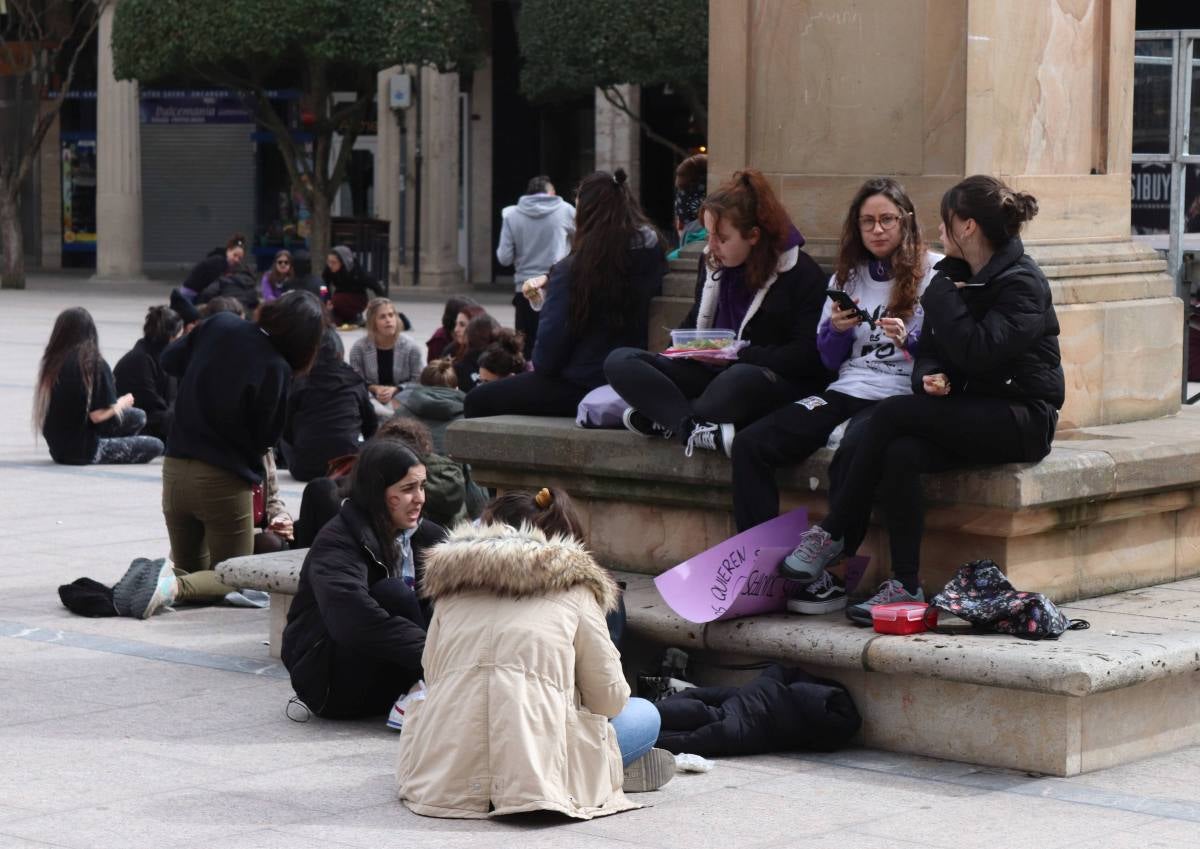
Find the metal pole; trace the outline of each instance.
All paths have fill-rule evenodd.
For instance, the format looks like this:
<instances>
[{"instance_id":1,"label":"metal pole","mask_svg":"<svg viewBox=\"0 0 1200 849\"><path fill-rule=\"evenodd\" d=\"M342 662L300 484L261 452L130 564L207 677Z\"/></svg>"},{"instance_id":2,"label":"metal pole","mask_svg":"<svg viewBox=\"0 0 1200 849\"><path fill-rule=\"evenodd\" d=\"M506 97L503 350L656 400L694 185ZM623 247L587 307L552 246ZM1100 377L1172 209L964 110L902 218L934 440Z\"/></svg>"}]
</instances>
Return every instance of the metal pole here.
<instances>
[{"instance_id":1,"label":"metal pole","mask_svg":"<svg viewBox=\"0 0 1200 849\"><path fill-rule=\"evenodd\" d=\"M398 221L398 263L401 267L407 264L406 240L407 186L408 173L407 160L407 133L405 113L405 109L396 109L399 134L399 204L397 217Z\"/></svg>"},{"instance_id":2,"label":"metal pole","mask_svg":"<svg viewBox=\"0 0 1200 849\"><path fill-rule=\"evenodd\" d=\"M416 109L415 153L414 160L415 169L414 228L413 285L419 286L420 270L421 238L423 157L423 94L421 90L422 67L418 66L414 93Z\"/></svg>"}]
</instances>

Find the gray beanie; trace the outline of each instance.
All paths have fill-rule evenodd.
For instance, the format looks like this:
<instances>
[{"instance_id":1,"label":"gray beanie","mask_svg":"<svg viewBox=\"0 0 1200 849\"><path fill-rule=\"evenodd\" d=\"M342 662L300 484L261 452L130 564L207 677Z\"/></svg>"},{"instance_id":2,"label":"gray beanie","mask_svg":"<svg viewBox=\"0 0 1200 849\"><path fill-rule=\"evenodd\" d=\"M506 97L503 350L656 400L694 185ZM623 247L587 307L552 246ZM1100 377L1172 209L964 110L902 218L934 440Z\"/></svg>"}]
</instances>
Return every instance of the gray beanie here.
<instances>
[{"instance_id":1,"label":"gray beanie","mask_svg":"<svg viewBox=\"0 0 1200 849\"><path fill-rule=\"evenodd\" d=\"M353 253L349 247L344 245L337 245L331 251L338 257L341 262L343 267L348 271L354 267L355 262Z\"/></svg>"}]
</instances>

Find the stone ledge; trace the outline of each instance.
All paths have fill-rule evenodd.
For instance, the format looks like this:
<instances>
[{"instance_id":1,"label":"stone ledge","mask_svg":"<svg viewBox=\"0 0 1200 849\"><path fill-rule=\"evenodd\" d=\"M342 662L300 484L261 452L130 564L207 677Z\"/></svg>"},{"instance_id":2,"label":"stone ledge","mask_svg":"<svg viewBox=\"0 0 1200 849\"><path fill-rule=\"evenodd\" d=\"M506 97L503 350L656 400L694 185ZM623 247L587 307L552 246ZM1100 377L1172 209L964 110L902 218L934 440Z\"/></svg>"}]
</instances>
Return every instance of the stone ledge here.
<instances>
[{"instance_id":1,"label":"stone ledge","mask_svg":"<svg viewBox=\"0 0 1200 849\"><path fill-rule=\"evenodd\" d=\"M272 593L296 594L298 588L299 574L308 550L308 548L231 558L217 565L215 571L222 582L234 587L256 589Z\"/></svg>"},{"instance_id":2,"label":"stone ledge","mask_svg":"<svg viewBox=\"0 0 1200 849\"><path fill-rule=\"evenodd\" d=\"M1133 494L1193 485L1200 481L1200 410L1188 407L1177 416L1149 421L1087 428L1059 434L1050 455L1038 464L1010 464L926 476L926 494L932 503L993 508L1013 511L1103 500ZM528 475L542 470L581 475L595 480L589 488L599 496L605 479L623 479L631 484L630 497L636 497L638 488L653 488L655 499L682 504L727 504L730 467L726 457L708 454L687 459L677 443L645 439L623 430L591 430L576 427L571 419L506 416L455 422L447 432L447 450L455 459L471 463L481 483L503 482L488 476L491 469L519 470ZM825 493L830 449L821 449L807 461L779 474L782 489ZM662 485L684 484L674 493L662 492ZM694 491L693 485L716 486L716 492Z\"/></svg>"}]
</instances>

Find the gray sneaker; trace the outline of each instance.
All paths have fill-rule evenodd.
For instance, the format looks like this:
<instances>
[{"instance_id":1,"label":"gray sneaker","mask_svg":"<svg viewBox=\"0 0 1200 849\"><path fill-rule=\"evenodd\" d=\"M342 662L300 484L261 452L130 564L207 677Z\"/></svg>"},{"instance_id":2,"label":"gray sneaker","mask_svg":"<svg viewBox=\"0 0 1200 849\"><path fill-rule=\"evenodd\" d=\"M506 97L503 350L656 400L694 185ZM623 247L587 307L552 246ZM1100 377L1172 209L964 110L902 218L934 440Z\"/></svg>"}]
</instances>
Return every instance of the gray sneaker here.
<instances>
[{"instance_id":1,"label":"gray sneaker","mask_svg":"<svg viewBox=\"0 0 1200 849\"><path fill-rule=\"evenodd\" d=\"M828 565L834 564L843 552L843 540L834 540L820 525L813 525L801 535L799 544L784 560L780 565L780 573L786 577L800 581L812 582L820 578Z\"/></svg>"},{"instance_id":2,"label":"gray sneaker","mask_svg":"<svg viewBox=\"0 0 1200 849\"><path fill-rule=\"evenodd\" d=\"M645 792L659 789L671 780L675 773L675 756L667 750L653 747L648 753L627 766L624 770L623 790L628 793Z\"/></svg>"},{"instance_id":3,"label":"gray sneaker","mask_svg":"<svg viewBox=\"0 0 1200 849\"><path fill-rule=\"evenodd\" d=\"M163 559L153 560L139 558L134 560L124 576L113 588L114 606L120 616L142 619L148 618L162 607L172 605L177 593L177 583L172 566Z\"/></svg>"},{"instance_id":4,"label":"gray sneaker","mask_svg":"<svg viewBox=\"0 0 1200 849\"><path fill-rule=\"evenodd\" d=\"M895 579L890 579L883 582L879 587L875 595L860 603L846 608L846 617L856 624L869 626L873 624L871 610L874 606L887 603L908 601L925 602L923 590L919 588L915 595L908 593L901 582Z\"/></svg>"}]
</instances>

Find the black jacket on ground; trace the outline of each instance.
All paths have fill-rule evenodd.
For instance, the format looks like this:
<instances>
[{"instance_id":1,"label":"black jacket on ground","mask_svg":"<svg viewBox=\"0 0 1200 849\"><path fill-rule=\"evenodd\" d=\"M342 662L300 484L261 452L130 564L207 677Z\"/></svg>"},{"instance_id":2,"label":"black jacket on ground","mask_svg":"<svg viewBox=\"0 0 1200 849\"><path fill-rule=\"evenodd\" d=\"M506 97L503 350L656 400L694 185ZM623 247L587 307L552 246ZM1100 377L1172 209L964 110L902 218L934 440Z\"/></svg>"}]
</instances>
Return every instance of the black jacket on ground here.
<instances>
[{"instance_id":1,"label":"black jacket on ground","mask_svg":"<svg viewBox=\"0 0 1200 849\"><path fill-rule=\"evenodd\" d=\"M258 326L229 313L219 313L201 322L191 333L167 347L159 360L166 372L180 380L173 419L167 440L166 457L194 459L228 470L251 483L261 483L263 475L262 459L267 450L277 443L283 430L292 372L291 367Z\"/></svg>"},{"instance_id":2,"label":"black jacket on ground","mask_svg":"<svg viewBox=\"0 0 1200 849\"><path fill-rule=\"evenodd\" d=\"M377 421L366 386L361 376L343 361L328 337L337 335L328 330L316 363L309 374L295 379L288 399L286 424L283 432L284 448L290 473L296 480L307 481L327 474L329 460L359 452L359 434L365 439L373 435L377 427Z\"/></svg>"},{"instance_id":3,"label":"black jacket on ground","mask_svg":"<svg viewBox=\"0 0 1200 849\"><path fill-rule=\"evenodd\" d=\"M66 357L51 391L42 433L54 461L59 464L86 465L92 463L96 455L100 436L88 414L114 405L117 400L112 372L104 359L98 359L93 370L90 402L76 350Z\"/></svg>"},{"instance_id":4,"label":"black jacket on ground","mask_svg":"<svg viewBox=\"0 0 1200 849\"><path fill-rule=\"evenodd\" d=\"M380 665L403 668L410 675L409 680L391 682L399 696L422 675L421 658L424 648L426 623L389 615L367 591L383 578L398 577L398 565L385 563L380 546L363 513L348 501L343 503L337 516L326 523L315 538L302 567L297 593L290 607L282 641L282 660L290 672L293 688L301 700L319 715L330 698L331 664L336 654L333 644ZM411 541L414 555L417 590L422 582L426 550L444 539L447 531L433 523L423 519Z\"/></svg>"},{"instance_id":5,"label":"black jacket on ground","mask_svg":"<svg viewBox=\"0 0 1200 849\"><path fill-rule=\"evenodd\" d=\"M763 366L794 382L828 384L831 374L822 363L816 346L817 330L824 304L827 278L813 259L798 247L794 266L778 274L757 310L749 319L740 337L750 344L739 352L738 362ZM680 326L681 330L695 328L708 272L706 257L702 254L699 260L694 304Z\"/></svg>"},{"instance_id":6,"label":"black jacket on ground","mask_svg":"<svg viewBox=\"0 0 1200 849\"><path fill-rule=\"evenodd\" d=\"M912 375L913 393L923 394L923 376L944 372L950 380L951 393L980 395L1009 399L1030 461L1040 459L1049 452L1059 411L1065 400L1065 383L1058 338L1060 331L1048 282L1035 261L1026 254L1020 238L1014 238L999 248L978 274L972 275L968 264L961 259L946 257L935 266L938 272L921 298L926 318ZM967 281L961 289L955 286L955 281Z\"/></svg>"},{"instance_id":7,"label":"black jacket on ground","mask_svg":"<svg viewBox=\"0 0 1200 849\"><path fill-rule=\"evenodd\" d=\"M847 690L836 682L815 678L802 671L772 665L757 679L742 687L713 687L689 689L656 703L663 721L656 745L674 753L690 753L708 757L747 755L798 749L832 751L847 744L860 727L861 718Z\"/></svg>"},{"instance_id":8,"label":"black jacket on ground","mask_svg":"<svg viewBox=\"0 0 1200 849\"><path fill-rule=\"evenodd\" d=\"M603 368L604 361L612 351L622 347L646 348L648 336L648 317L651 300L661 293L662 281L667 269L664 250L652 230L642 230L638 236L638 241L630 250L630 273L633 295L625 311L623 327L615 327L609 316L593 315L586 332L575 334L570 327L573 254L555 264L545 287L545 300L540 315L538 332L533 354L534 369L541 375L561 378L585 390L590 390L606 383Z\"/></svg>"},{"instance_id":9,"label":"black jacket on ground","mask_svg":"<svg viewBox=\"0 0 1200 849\"><path fill-rule=\"evenodd\" d=\"M160 362L163 346L156 346L143 337L117 363L113 371L117 395L132 394L134 398L134 406L146 412L147 422L141 434L156 437L165 441L169 432L174 410L173 406L177 391L176 380L164 370Z\"/></svg>"}]
</instances>

